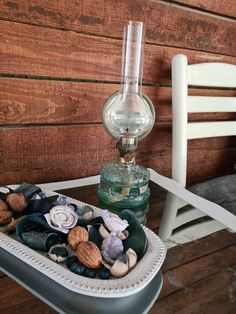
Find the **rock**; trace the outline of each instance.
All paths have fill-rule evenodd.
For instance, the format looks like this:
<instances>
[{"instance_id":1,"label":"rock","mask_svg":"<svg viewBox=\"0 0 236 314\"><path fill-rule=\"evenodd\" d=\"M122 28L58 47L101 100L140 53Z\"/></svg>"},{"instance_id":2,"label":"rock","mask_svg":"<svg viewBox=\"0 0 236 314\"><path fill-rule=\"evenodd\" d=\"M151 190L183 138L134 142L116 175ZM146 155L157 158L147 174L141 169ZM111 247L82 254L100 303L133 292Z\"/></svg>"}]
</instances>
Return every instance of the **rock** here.
<instances>
[{"instance_id":1,"label":"rock","mask_svg":"<svg viewBox=\"0 0 236 314\"><path fill-rule=\"evenodd\" d=\"M74 255L75 256L71 256L67 258L66 263L66 265L69 269L71 267L72 263L74 263L78 262L78 258Z\"/></svg>"},{"instance_id":2,"label":"rock","mask_svg":"<svg viewBox=\"0 0 236 314\"><path fill-rule=\"evenodd\" d=\"M79 274L77 275L82 275L84 272L86 268L85 267L85 266L78 262L73 262L70 266L70 270L74 273Z\"/></svg>"},{"instance_id":3,"label":"rock","mask_svg":"<svg viewBox=\"0 0 236 314\"><path fill-rule=\"evenodd\" d=\"M86 267L84 273L83 271L83 276L90 278L95 278L96 276L96 272L97 274L96 270L91 269L87 268Z\"/></svg>"},{"instance_id":4,"label":"rock","mask_svg":"<svg viewBox=\"0 0 236 314\"><path fill-rule=\"evenodd\" d=\"M109 279L111 275L110 270L104 267L102 267L99 271L100 272L98 272L100 280L101 279L105 279L103 280Z\"/></svg>"}]
</instances>

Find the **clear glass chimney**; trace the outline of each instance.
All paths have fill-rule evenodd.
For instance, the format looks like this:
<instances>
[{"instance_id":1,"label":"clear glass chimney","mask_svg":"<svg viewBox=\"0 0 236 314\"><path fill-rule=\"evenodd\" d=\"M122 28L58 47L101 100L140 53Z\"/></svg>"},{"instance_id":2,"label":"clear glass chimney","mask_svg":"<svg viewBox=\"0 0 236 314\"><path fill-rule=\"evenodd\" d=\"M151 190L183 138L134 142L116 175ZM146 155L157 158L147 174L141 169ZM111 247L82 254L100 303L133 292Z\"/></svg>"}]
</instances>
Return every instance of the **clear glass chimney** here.
<instances>
[{"instance_id":1,"label":"clear glass chimney","mask_svg":"<svg viewBox=\"0 0 236 314\"><path fill-rule=\"evenodd\" d=\"M145 33L143 22L137 22L129 21L124 29L123 40L123 55L122 60L121 83L120 90L109 97L104 105L102 117L103 119L103 123L107 130L118 142L117 146L120 152L120 155L124 155L128 149L135 150L137 147L138 141L145 137L149 133L153 126L155 121L155 111L152 102L147 96L143 94L141 89L142 84L143 61Z\"/></svg>"}]
</instances>

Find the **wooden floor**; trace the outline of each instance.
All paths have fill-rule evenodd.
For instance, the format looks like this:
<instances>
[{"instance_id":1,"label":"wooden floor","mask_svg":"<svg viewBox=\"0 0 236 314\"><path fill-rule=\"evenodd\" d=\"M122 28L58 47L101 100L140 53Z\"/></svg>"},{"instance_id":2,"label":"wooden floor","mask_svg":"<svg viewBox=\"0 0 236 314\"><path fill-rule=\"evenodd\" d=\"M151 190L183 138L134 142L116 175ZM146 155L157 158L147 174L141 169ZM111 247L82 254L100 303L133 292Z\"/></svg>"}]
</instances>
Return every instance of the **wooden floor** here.
<instances>
[{"instance_id":1,"label":"wooden floor","mask_svg":"<svg viewBox=\"0 0 236 314\"><path fill-rule=\"evenodd\" d=\"M151 309L150 314L212 314L236 314L236 234L231 234L226 231L221 231L212 235L185 245L173 248L168 251L166 260L162 268L164 276L164 283L161 294L156 302ZM56 312L49 307L5 275L0 273L0 314L52 314Z\"/></svg>"}]
</instances>

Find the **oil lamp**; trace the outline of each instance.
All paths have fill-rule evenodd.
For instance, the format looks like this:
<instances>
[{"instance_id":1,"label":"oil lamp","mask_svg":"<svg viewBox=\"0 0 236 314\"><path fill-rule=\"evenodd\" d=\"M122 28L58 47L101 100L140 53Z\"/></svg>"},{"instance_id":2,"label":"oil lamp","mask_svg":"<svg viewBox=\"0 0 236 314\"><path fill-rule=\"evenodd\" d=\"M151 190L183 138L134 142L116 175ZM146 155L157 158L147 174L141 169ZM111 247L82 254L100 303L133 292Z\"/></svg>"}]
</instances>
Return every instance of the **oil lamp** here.
<instances>
[{"instance_id":1,"label":"oil lamp","mask_svg":"<svg viewBox=\"0 0 236 314\"><path fill-rule=\"evenodd\" d=\"M141 223L146 223L146 215L150 193L148 186L149 178L149 171L144 167L135 163L135 151L138 145L138 141L144 138L151 130L155 121L155 112L154 107L150 99L141 91L143 64L144 43L145 35L144 26L142 22L137 22L129 21L124 28L123 41L123 51L120 90L111 95L105 102L102 115L103 123L108 133L117 140L116 146L119 152L120 159L119 162L113 162L105 164L101 170L101 179L98 189L99 205L103 208L107 208L112 211L118 213L123 209L131 209L135 214Z\"/></svg>"}]
</instances>

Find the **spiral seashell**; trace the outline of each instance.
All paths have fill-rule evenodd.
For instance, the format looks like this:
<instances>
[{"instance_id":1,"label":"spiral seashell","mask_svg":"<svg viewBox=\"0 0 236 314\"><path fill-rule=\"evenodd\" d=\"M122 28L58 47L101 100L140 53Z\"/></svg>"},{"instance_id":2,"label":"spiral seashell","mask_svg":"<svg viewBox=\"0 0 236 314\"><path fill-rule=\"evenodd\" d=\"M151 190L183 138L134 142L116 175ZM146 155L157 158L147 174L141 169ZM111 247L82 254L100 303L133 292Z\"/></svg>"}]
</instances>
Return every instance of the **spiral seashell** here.
<instances>
[{"instance_id":1,"label":"spiral seashell","mask_svg":"<svg viewBox=\"0 0 236 314\"><path fill-rule=\"evenodd\" d=\"M58 205L51 208L50 212L44 215L45 218L49 226L54 229L60 231L64 233L69 233L69 230L73 228L76 224L78 220L78 215L70 206L66 205Z\"/></svg>"}]
</instances>

